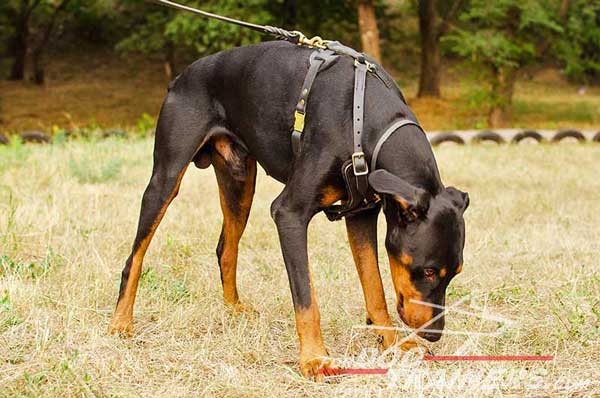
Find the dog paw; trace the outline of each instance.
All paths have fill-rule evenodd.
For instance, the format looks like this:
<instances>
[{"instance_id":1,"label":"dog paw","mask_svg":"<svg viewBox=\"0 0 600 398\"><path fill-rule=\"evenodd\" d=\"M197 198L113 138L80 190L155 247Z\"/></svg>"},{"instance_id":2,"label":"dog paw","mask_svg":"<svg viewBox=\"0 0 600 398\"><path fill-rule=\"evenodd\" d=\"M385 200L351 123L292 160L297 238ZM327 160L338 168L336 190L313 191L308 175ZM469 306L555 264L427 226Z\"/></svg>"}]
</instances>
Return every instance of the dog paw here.
<instances>
[{"instance_id":1,"label":"dog paw","mask_svg":"<svg viewBox=\"0 0 600 398\"><path fill-rule=\"evenodd\" d=\"M407 353L415 354L419 356L423 357L427 355L432 355L432 354L428 347L416 341L408 340L409 341L404 341L398 345L398 346L402 352Z\"/></svg>"},{"instance_id":2,"label":"dog paw","mask_svg":"<svg viewBox=\"0 0 600 398\"><path fill-rule=\"evenodd\" d=\"M379 345L380 349L386 350L391 347L397 344L400 339L396 331L394 330L382 330L377 332L377 341Z\"/></svg>"},{"instance_id":3,"label":"dog paw","mask_svg":"<svg viewBox=\"0 0 600 398\"><path fill-rule=\"evenodd\" d=\"M226 304L226 305L231 312L235 314L244 314L254 316L259 314L259 312L255 310L252 306L244 304L240 302L235 302L237 303L230 303Z\"/></svg>"},{"instance_id":4,"label":"dog paw","mask_svg":"<svg viewBox=\"0 0 600 398\"><path fill-rule=\"evenodd\" d=\"M319 356L306 360L300 359L300 370L303 376L309 379L314 381L321 382L325 381L325 376L334 376L335 372L332 370L337 368L334 360L326 356Z\"/></svg>"},{"instance_id":5,"label":"dog paw","mask_svg":"<svg viewBox=\"0 0 600 398\"><path fill-rule=\"evenodd\" d=\"M117 334L122 337L128 338L132 337L133 333L133 320L129 318L129 319L116 316L112 318L107 331L111 334Z\"/></svg>"}]
</instances>

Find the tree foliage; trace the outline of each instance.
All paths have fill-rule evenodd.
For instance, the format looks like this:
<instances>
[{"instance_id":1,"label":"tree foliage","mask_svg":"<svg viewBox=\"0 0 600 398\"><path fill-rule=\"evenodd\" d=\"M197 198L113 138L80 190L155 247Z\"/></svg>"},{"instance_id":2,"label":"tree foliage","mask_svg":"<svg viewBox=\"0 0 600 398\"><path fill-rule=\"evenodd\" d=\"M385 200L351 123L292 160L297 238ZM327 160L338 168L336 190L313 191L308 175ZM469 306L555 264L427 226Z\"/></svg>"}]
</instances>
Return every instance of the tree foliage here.
<instances>
[{"instance_id":1,"label":"tree foliage","mask_svg":"<svg viewBox=\"0 0 600 398\"><path fill-rule=\"evenodd\" d=\"M258 24L267 24L339 41L356 48L361 48L358 12L359 1L368 2L371 20L379 30L383 63L415 78L420 72L419 91L421 95L438 95L442 66L449 58L462 60L480 77L490 111L490 119L509 117L514 84L523 69L532 64L553 64L562 67L567 77L582 83L597 83L600 75L600 0L414 0L397 2L384 0L302 0L175 0L182 3L218 14ZM0 70L16 79L23 79L26 64L33 66L33 77L43 82L45 55L52 49L59 53L71 42L70 50L79 50L80 43L115 48L121 53L136 52L163 59L169 79L183 65L199 57L229 48L272 39L267 36L236 26L139 0L2 0L0 7ZM417 68L419 54L421 58L421 69Z\"/></svg>"},{"instance_id":2,"label":"tree foliage","mask_svg":"<svg viewBox=\"0 0 600 398\"><path fill-rule=\"evenodd\" d=\"M14 28L11 23L11 17L12 17L9 2L0 2L0 54L5 56L11 53L12 40Z\"/></svg>"},{"instance_id":3,"label":"tree foliage","mask_svg":"<svg viewBox=\"0 0 600 398\"><path fill-rule=\"evenodd\" d=\"M132 19L131 34L118 43L117 48L122 50L137 51L148 53L164 50L169 44L193 50L197 55L203 55L231 47L254 43L261 40L261 34L237 26L203 18L192 14L174 11L157 5L135 2L130 2L127 10L130 15L141 15L139 19ZM244 2L244 7L239 7L239 1L232 0L210 1L186 1L185 4L211 12L259 24L268 24L273 22L273 17L267 10L268 0L248 0Z\"/></svg>"},{"instance_id":4,"label":"tree foliage","mask_svg":"<svg viewBox=\"0 0 600 398\"><path fill-rule=\"evenodd\" d=\"M1 29L0 34L10 35L8 48L8 52L14 57L13 65L11 69L11 78L17 80L24 79L28 53L32 54L33 73L34 81L39 84L44 84L43 55L55 31L62 28L65 22L72 15L69 11L77 10L81 0L8 0L0 10L3 16L11 22L11 29Z\"/></svg>"},{"instance_id":5,"label":"tree foliage","mask_svg":"<svg viewBox=\"0 0 600 398\"><path fill-rule=\"evenodd\" d=\"M460 20L464 23L463 27L455 29L445 40L450 46L451 51L475 64L493 68L517 68L532 62L541 55L539 50L544 42L555 33L562 33L562 28L556 20L556 15L548 6L547 1L535 0L499 0L492 2L484 0L472 0L470 8L461 15Z\"/></svg>"},{"instance_id":6,"label":"tree foliage","mask_svg":"<svg viewBox=\"0 0 600 398\"><path fill-rule=\"evenodd\" d=\"M548 43L564 31L558 21L557 5L544 0L499 0L491 2L484 0L472 0L468 9L460 15L461 26L453 30L444 40L450 51L467 61L472 67L483 72L483 76L487 78L490 88L488 98L490 107L489 124L494 125L503 124L510 121L510 111L514 86L520 69L527 65L540 60Z\"/></svg>"},{"instance_id":7,"label":"tree foliage","mask_svg":"<svg viewBox=\"0 0 600 398\"><path fill-rule=\"evenodd\" d=\"M146 54L161 54L173 65L174 49L187 60L233 47L257 43L271 38L260 33L215 20L207 19L190 13L180 12L154 4L142 3L135 0L125 0L123 13L130 22L124 29L130 33L121 39L116 46L117 50L124 52L138 52ZM301 2L286 0L271 1L267 0L246 0L242 8L238 0L182 0L181 3L213 13L257 24L280 26L292 30L296 29L304 31L308 35L316 34L337 39L350 37L343 32L352 32L350 39L354 45L358 42L356 11L350 2L342 2L331 0L316 1L312 0Z\"/></svg>"},{"instance_id":8,"label":"tree foliage","mask_svg":"<svg viewBox=\"0 0 600 398\"><path fill-rule=\"evenodd\" d=\"M567 13L565 16L564 33L556 42L555 49L558 59L563 63L565 72L570 78L579 81L590 81L600 77L600 0L574 0L569 3Z\"/></svg>"}]
</instances>

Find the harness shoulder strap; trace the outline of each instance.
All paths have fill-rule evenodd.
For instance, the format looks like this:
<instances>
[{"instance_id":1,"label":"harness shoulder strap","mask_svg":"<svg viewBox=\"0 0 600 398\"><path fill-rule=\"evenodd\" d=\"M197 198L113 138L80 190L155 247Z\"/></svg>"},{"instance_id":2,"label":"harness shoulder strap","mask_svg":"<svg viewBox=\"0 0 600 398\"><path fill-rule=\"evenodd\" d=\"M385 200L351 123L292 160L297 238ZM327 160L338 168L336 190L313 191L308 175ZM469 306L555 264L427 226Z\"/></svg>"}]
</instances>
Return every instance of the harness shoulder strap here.
<instances>
[{"instance_id":1,"label":"harness shoulder strap","mask_svg":"<svg viewBox=\"0 0 600 398\"><path fill-rule=\"evenodd\" d=\"M327 65L337 57L332 51L326 50L327 51L316 50L311 55L309 61L310 65L302 86L300 97L297 103L294 115L295 120L291 139L292 141L292 149L294 154L297 154L300 148L301 139L304 129L307 103L309 95L316 77L321 67Z\"/></svg>"}]
</instances>

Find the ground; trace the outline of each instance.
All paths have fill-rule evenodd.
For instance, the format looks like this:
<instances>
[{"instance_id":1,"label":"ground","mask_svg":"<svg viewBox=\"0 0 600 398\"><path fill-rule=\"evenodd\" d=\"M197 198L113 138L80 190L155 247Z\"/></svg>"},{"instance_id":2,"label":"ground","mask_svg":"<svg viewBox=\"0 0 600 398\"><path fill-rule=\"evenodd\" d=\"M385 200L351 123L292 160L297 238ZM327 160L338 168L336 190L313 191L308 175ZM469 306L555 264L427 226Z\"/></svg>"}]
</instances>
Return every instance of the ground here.
<instances>
[{"instance_id":1,"label":"ground","mask_svg":"<svg viewBox=\"0 0 600 398\"><path fill-rule=\"evenodd\" d=\"M113 138L105 141L57 143L51 146L0 146L0 397L148 397L449 396L600 396L600 327L600 227L600 181L597 177L599 145L445 146L435 149L444 182L470 192L471 205L466 213L467 233L464 269L449 287L448 305L466 300L460 307L478 315L490 314L513 321L496 336L464 336L451 331L483 332L496 330L500 324L457 312L447 315L447 333L439 343L427 344L435 354L526 355L554 355L556 360L548 363L520 362L511 363L393 362L394 355L377 355L375 335L362 328L365 320L364 303L342 223L331 223L320 213L310 226L309 253L321 314L325 341L333 357L345 367L392 367L388 376L351 376L330 384L308 382L299 375L297 342L288 282L268 205L283 187L261 172L247 231L242 239L239 266L239 295L258 312L239 316L224 308L215 251L221 224L217 189L212 170L188 169L180 194L168 211L148 252L135 311L135 336L127 340L105 333L117 296L120 273L133 239L142 192L150 175L152 140L122 140ZM396 306L382 241L386 223L380 219L380 261L390 309ZM397 314L391 313L396 325L401 326Z\"/></svg>"},{"instance_id":2,"label":"ground","mask_svg":"<svg viewBox=\"0 0 600 398\"><path fill-rule=\"evenodd\" d=\"M0 132L18 132L29 129L41 129L51 133L53 126L67 129L88 127L121 128L136 127L142 115L156 116L166 92L167 83L162 64L140 56L120 56L110 52L94 49L75 55L63 54L59 57L53 57L47 71L48 79L46 86L40 87L31 83L15 82L0 80ZM517 85L514 100L514 119L507 127L548 129L569 128L596 129L600 123L600 87L583 87L567 83L557 70L544 69L536 73L522 77ZM481 104L481 82L465 79L469 72L454 66L446 65L443 81L443 99L416 99L417 85L413 67L411 75L398 70L393 73L407 97L408 101L426 130L474 129L486 127L486 109Z\"/></svg>"}]
</instances>

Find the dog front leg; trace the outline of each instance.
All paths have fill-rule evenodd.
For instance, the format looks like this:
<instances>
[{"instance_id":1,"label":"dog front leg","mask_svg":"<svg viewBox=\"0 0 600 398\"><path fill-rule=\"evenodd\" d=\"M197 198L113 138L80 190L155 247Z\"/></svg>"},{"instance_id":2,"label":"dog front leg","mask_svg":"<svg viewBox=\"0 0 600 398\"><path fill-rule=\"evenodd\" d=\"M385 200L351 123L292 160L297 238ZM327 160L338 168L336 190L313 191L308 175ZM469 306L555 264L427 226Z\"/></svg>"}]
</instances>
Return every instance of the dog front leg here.
<instances>
[{"instance_id":1,"label":"dog front leg","mask_svg":"<svg viewBox=\"0 0 600 398\"><path fill-rule=\"evenodd\" d=\"M328 368L334 367L323 342L320 325L320 315L311 278L307 252L307 229L311 216L306 216L297 211L291 210L295 208L285 201L285 194L283 193L275 201L272 206L272 215L277 227L291 290L295 313L296 325L300 346L300 370L304 376L318 380L323 380L323 374L318 372L321 368L325 374Z\"/></svg>"},{"instance_id":2,"label":"dog front leg","mask_svg":"<svg viewBox=\"0 0 600 398\"><path fill-rule=\"evenodd\" d=\"M378 265L377 248L377 220L379 208L370 210L345 218L349 242L363 291L364 295L367 313L367 323L384 328L375 330L385 350L397 341L397 332L391 328L392 324L387 307L383 286Z\"/></svg>"}]
</instances>

